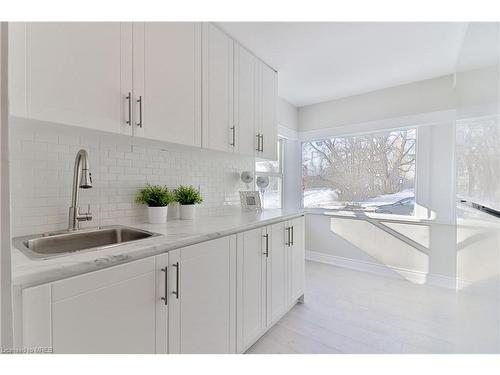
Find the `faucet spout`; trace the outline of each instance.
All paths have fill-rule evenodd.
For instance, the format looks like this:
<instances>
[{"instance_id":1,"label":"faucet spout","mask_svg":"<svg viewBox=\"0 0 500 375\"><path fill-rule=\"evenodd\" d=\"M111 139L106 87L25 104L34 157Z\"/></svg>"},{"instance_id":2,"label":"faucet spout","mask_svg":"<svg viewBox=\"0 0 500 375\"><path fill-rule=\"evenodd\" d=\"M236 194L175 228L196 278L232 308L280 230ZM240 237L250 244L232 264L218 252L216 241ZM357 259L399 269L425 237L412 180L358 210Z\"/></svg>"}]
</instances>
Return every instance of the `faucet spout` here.
<instances>
[{"instance_id":1,"label":"faucet spout","mask_svg":"<svg viewBox=\"0 0 500 375\"><path fill-rule=\"evenodd\" d=\"M92 215L89 208L88 212L84 213L80 213L80 210L78 206L79 196L79 188L86 189L92 188L92 179L90 169L90 165L87 151L83 149L78 151L75 159L72 192L72 196L71 205L69 209L69 223L68 230L73 231L79 229L79 221L88 221L92 220Z\"/></svg>"}]
</instances>

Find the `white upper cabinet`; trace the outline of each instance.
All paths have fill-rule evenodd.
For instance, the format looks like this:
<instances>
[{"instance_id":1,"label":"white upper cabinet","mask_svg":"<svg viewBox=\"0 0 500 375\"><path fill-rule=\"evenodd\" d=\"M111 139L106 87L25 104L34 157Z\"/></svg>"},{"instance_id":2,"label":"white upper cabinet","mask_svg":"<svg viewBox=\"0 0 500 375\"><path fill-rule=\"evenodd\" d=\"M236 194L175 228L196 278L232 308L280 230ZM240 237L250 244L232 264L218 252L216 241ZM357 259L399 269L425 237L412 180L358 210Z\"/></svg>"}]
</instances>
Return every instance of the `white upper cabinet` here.
<instances>
[{"instance_id":1,"label":"white upper cabinet","mask_svg":"<svg viewBox=\"0 0 500 375\"><path fill-rule=\"evenodd\" d=\"M148 138L192 146L201 146L201 23L185 22L149 22L147 23L134 23L133 29L134 41L134 61L133 65L134 97L134 134Z\"/></svg>"},{"instance_id":2,"label":"white upper cabinet","mask_svg":"<svg viewBox=\"0 0 500 375\"><path fill-rule=\"evenodd\" d=\"M257 77L257 67L258 61L254 55L240 45L235 43L234 78L234 122L235 132L234 137L235 149L238 153L246 155L254 155L257 149L256 132L257 108L257 90L258 86Z\"/></svg>"},{"instance_id":3,"label":"white upper cabinet","mask_svg":"<svg viewBox=\"0 0 500 375\"><path fill-rule=\"evenodd\" d=\"M276 159L277 114L277 73L212 23L180 22L147 22L129 23L97 22L73 23L28 23L13 23L9 25L9 64L10 114L16 116L94 129L221 151L232 152L268 159Z\"/></svg>"},{"instance_id":4,"label":"white upper cabinet","mask_svg":"<svg viewBox=\"0 0 500 375\"><path fill-rule=\"evenodd\" d=\"M129 128L125 122L127 114L126 93L132 91L131 30L130 24L108 22L104 23L62 23L45 22L14 24L10 28L10 43L12 54L10 61L10 72L12 93L11 100L11 115L119 133L130 133Z\"/></svg>"},{"instance_id":5,"label":"white upper cabinet","mask_svg":"<svg viewBox=\"0 0 500 375\"><path fill-rule=\"evenodd\" d=\"M227 35L211 23L205 23L203 26L203 72L202 119L203 129L202 136L204 148L223 151L233 151L233 128L233 63L234 59L233 52L233 40Z\"/></svg>"},{"instance_id":6,"label":"white upper cabinet","mask_svg":"<svg viewBox=\"0 0 500 375\"><path fill-rule=\"evenodd\" d=\"M256 156L266 159L275 160L277 156L276 151L277 147L276 143L277 139L277 72L264 63L260 62L259 65L259 85L260 83L258 98L259 102L258 121L258 132L260 135L260 152L257 152Z\"/></svg>"},{"instance_id":7,"label":"white upper cabinet","mask_svg":"<svg viewBox=\"0 0 500 375\"><path fill-rule=\"evenodd\" d=\"M239 44L235 44L234 75L234 111L235 145L234 150L240 154L249 155L254 155L260 158L276 160L277 120L277 73Z\"/></svg>"}]
</instances>

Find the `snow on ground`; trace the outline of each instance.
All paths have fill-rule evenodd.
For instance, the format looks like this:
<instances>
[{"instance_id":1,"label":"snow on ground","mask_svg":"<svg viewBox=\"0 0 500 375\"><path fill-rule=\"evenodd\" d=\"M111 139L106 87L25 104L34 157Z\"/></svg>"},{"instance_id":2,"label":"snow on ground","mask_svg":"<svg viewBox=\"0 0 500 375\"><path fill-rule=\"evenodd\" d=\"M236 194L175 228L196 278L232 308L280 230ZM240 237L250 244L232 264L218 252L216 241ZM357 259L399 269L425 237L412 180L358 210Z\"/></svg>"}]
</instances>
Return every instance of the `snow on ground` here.
<instances>
[{"instance_id":1,"label":"snow on ground","mask_svg":"<svg viewBox=\"0 0 500 375\"><path fill-rule=\"evenodd\" d=\"M304 191L304 207L311 208L319 207L324 208L340 209L344 207L338 200L338 195L336 191L332 189L309 189ZM355 202L366 207L373 207L381 205L394 203L402 199L414 196L414 189L406 189L402 191L394 194L387 194L367 199L362 202Z\"/></svg>"},{"instance_id":2,"label":"snow on ground","mask_svg":"<svg viewBox=\"0 0 500 375\"><path fill-rule=\"evenodd\" d=\"M303 198L304 202L304 207L312 208L316 207L329 208L336 208L333 206L339 206L339 203L337 201L338 196L335 190L329 189L307 189L309 190L304 190L304 194Z\"/></svg>"},{"instance_id":3,"label":"snow on ground","mask_svg":"<svg viewBox=\"0 0 500 375\"><path fill-rule=\"evenodd\" d=\"M405 198L414 197L414 189L406 189L400 192L392 194L387 194L365 200L362 204L368 206L376 206L386 204L391 204Z\"/></svg>"}]
</instances>

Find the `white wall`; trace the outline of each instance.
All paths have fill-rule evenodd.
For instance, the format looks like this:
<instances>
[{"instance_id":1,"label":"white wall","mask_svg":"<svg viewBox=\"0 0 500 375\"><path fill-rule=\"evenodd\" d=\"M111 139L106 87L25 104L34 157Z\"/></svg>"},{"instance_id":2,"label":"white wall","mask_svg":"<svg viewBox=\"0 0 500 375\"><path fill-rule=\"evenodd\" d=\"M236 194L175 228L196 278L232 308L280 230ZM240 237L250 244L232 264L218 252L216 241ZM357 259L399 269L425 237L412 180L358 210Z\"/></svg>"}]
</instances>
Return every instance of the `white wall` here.
<instances>
[{"instance_id":1,"label":"white wall","mask_svg":"<svg viewBox=\"0 0 500 375\"><path fill-rule=\"evenodd\" d=\"M320 214L306 215L306 248L310 258L312 252L327 255L323 258L335 263L347 261L352 264L370 265L374 268L385 267L398 276L420 282L424 282L429 279L440 277L454 279L456 274L455 262L456 258L455 246L456 230L453 225L433 224L384 222L385 226L390 228L384 230L368 221L359 219L335 218ZM412 241L418 244L418 248L411 245Z\"/></svg>"},{"instance_id":2,"label":"white wall","mask_svg":"<svg viewBox=\"0 0 500 375\"><path fill-rule=\"evenodd\" d=\"M223 214L229 210L240 210L239 191L247 189L240 179L240 172L254 170L254 157L233 155L229 158L227 153L211 151L107 133L86 129L16 118L11 118L11 151L12 219L14 236L64 229L67 227L68 208L70 203L74 159L79 148L85 148L89 153L94 184L92 189L80 190L80 205L85 209L90 202L94 216L93 221L82 223L82 226L108 225L114 223L131 225L144 220L145 209L135 204L134 199L138 189L147 182L163 184L173 188L181 184L199 185L204 201L197 209L200 216ZM172 207L169 211L169 216L176 212Z\"/></svg>"},{"instance_id":3,"label":"white wall","mask_svg":"<svg viewBox=\"0 0 500 375\"><path fill-rule=\"evenodd\" d=\"M453 76L449 75L430 80L418 82L342 99L299 108L299 138L304 141L337 135L345 135L405 127L417 127L416 194L416 215L420 218L433 220L434 224L427 226L408 225L396 229L403 239L395 237L379 227L363 221L347 219L338 219L316 214L308 216L306 228L306 250L351 261L396 269L404 269L411 273L432 277L454 278L456 273L456 254L449 249L454 249L455 197L454 153L455 149L455 138ZM428 253L424 254L405 242L404 238L412 235L412 231L421 232L421 240L427 244Z\"/></svg>"},{"instance_id":4,"label":"white wall","mask_svg":"<svg viewBox=\"0 0 500 375\"><path fill-rule=\"evenodd\" d=\"M11 269L10 258L11 254L10 218L9 186L8 149L8 128L7 99L8 93L7 86L7 23L0 23L0 347L4 347L9 348L12 344L12 315L11 292Z\"/></svg>"},{"instance_id":5,"label":"white wall","mask_svg":"<svg viewBox=\"0 0 500 375\"><path fill-rule=\"evenodd\" d=\"M303 131L340 126L417 114L453 109L454 105L453 88L453 76L449 75L429 80L422 81L376 91L364 94L307 106L299 108L299 130Z\"/></svg>"},{"instance_id":6,"label":"white wall","mask_svg":"<svg viewBox=\"0 0 500 375\"><path fill-rule=\"evenodd\" d=\"M446 122L430 125L417 127L417 153L416 168L417 172L416 185L416 207L415 212L417 217L431 219L438 223L445 224L455 224L456 210L455 147L455 126L452 117Z\"/></svg>"},{"instance_id":7,"label":"white wall","mask_svg":"<svg viewBox=\"0 0 500 375\"><path fill-rule=\"evenodd\" d=\"M300 142L298 138L298 109L294 106L282 98L278 98L278 109L277 113L278 119L278 135L285 138L284 145L284 175L283 208L288 209L298 209L301 201L301 172L300 168L301 158Z\"/></svg>"},{"instance_id":8,"label":"white wall","mask_svg":"<svg viewBox=\"0 0 500 375\"><path fill-rule=\"evenodd\" d=\"M278 97L277 104L277 112L278 124L283 127L285 127L294 131L298 131L298 109L294 106L285 100Z\"/></svg>"}]
</instances>

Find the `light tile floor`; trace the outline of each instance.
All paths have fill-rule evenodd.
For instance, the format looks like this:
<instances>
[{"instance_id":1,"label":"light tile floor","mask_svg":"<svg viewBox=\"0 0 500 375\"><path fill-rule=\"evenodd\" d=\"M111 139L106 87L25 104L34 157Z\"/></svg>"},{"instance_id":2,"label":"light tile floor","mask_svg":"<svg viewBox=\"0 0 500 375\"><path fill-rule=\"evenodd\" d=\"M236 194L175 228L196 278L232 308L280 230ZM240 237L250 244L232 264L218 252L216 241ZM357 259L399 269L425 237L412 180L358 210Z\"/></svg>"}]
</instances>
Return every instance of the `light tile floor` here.
<instances>
[{"instance_id":1,"label":"light tile floor","mask_svg":"<svg viewBox=\"0 0 500 375\"><path fill-rule=\"evenodd\" d=\"M305 303L297 305L246 352L249 353L412 353L500 353L499 336L500 332L498 299L435 287L413 284L407 281L388 278L314 262L306 262L306 282Z\"/></svg>"}]
</instances>

